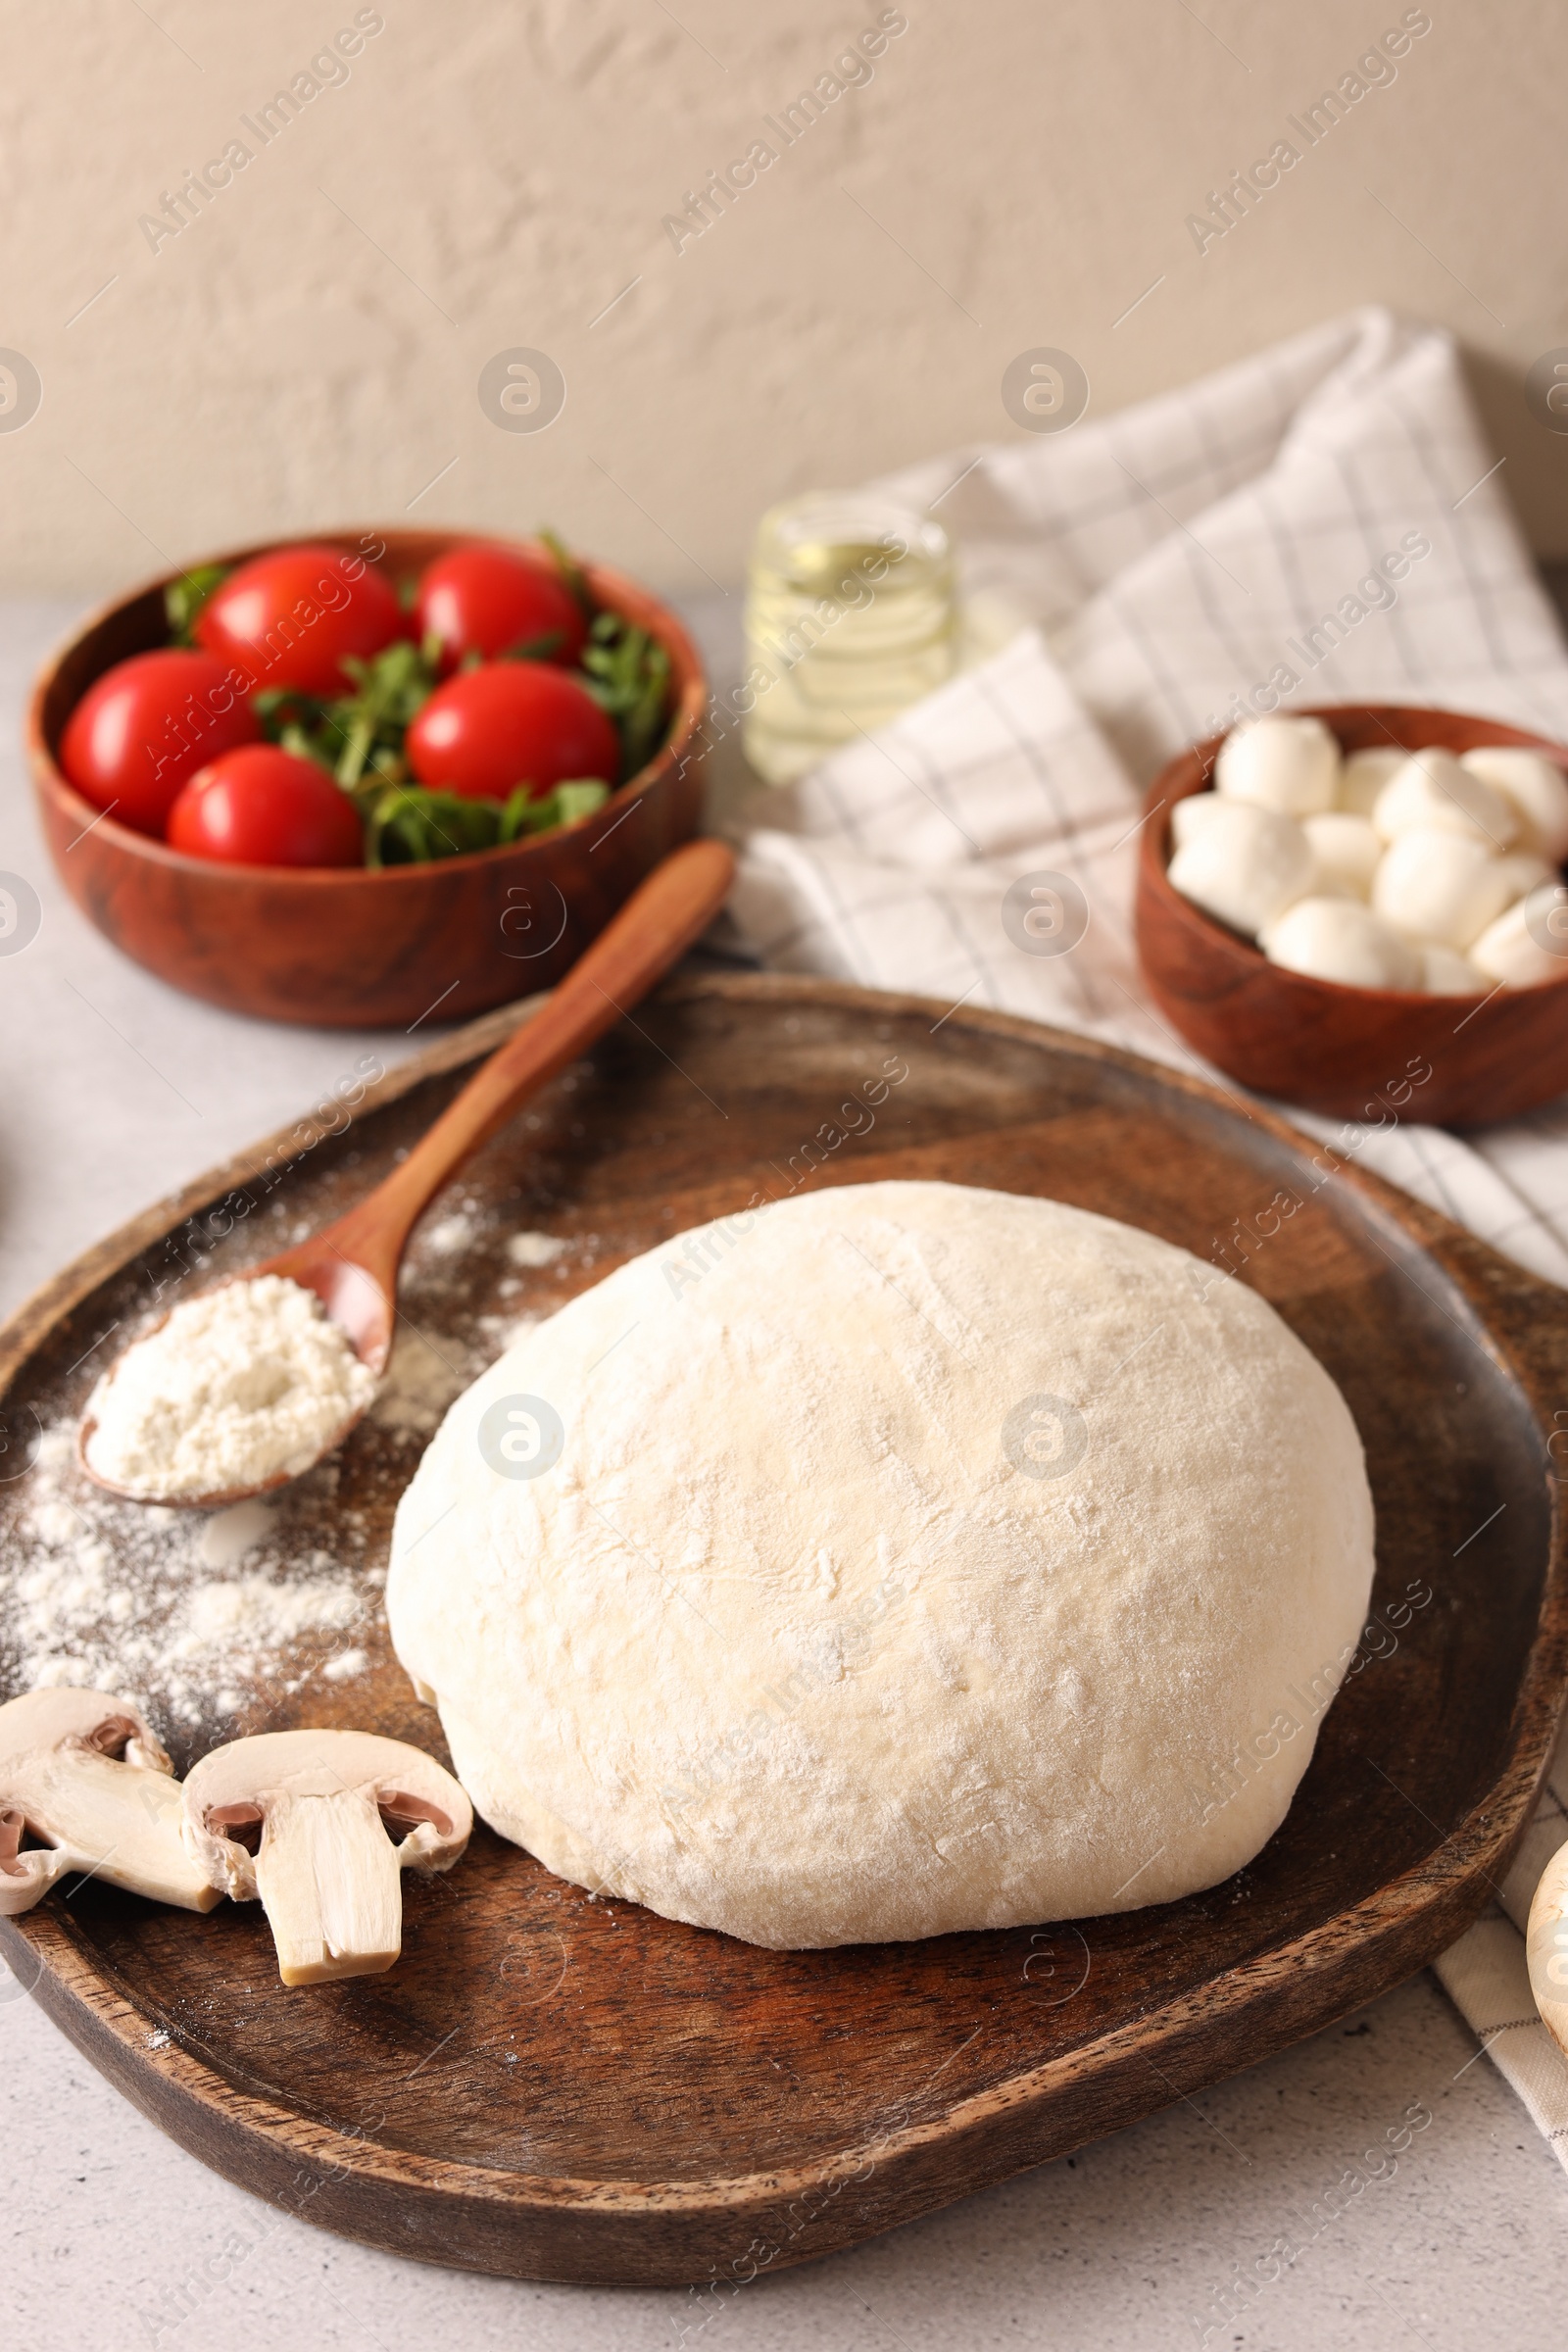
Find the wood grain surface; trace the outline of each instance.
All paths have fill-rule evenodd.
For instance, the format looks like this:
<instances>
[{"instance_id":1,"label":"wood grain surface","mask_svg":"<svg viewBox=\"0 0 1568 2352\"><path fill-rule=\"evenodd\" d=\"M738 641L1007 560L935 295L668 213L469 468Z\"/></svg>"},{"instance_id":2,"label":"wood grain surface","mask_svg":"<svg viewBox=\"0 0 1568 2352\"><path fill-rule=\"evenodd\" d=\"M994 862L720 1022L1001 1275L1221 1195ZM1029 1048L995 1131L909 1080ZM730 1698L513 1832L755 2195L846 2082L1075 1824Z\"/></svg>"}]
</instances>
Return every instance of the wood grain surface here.
<instances>
[{"instance_id":1,"label":"wood grain surface","mask_svg":"<svg viewBox=\"0 0 1568 2352\"><path fill-rule=\"evenodd\" d=\"M755 2276L852 2243L1135 2120L1312 2032L1415 1971L1480 1912L1522 1829L1554 1733L1568 1668L1568 1616L1553 1434L1568 1425L1568 1301L1445 1220L1212 1090L1110 1049L1009 1018L796 980L701 976L672 983L494 1138L433 1213L466 1217L472 1246L456 1255L414 1245L402 1309L466 1372L499 1346L497 1314L550 1307L670 1232L771 1192L918 1175L1045 1195L1116 1215L1211 1258L1222 1250L1341 1382L1364 1439L1380 1523L1373 1619L1284 1828L1246 1872L1192 1900L1069 1926L819 1952L766 1952L572 1888L484 1830L450 1878L408 1885L405 1954L389 1976L285 1993L255 1905L191 1918L81 1882L0 1933L9 1964L90 2059L182 2144L259 2194L327 2228L429 2262L554 2279L693 2282L726 2299ZM174 1238L208 1235L200 1279L254 1261L296 1226L338 1213L417 1138L514 1010L435 1047L262 1191L265 1146L151 1212L50 1284L0 1339L5 1428L14 1447L80 1408L96 1338L145 1312ZM333 1685L314 1670L343 1637L313 1637L289 1656L287 1678L166 1730L181 1769L217 1738L309 1721L359 1724L442 1751L438 1728L388 1654L374 1578L421 1439L368 1418L333 1466L295 1489L281 1519L286 1574L361 1531L369 1670ZM835 1146L837 1106L888 1062L904 1067L867 1133ZM24 1558L32 1469L0 1484L5 1558ZM546 1229L567 1245L554 1265L518 1269L505 1245L517 1228ZM255 1212L214 1240L206 1204L246 1197ZM0 1631L0 1695L16 1688ZM998 1364L999 1420L1012 1397Z\"/></svg>"},{"instance_id":2,"label":"wood grain surface","mask_svg":"<svg viewBox=\"0 0 1568 2352\"><path fill-rule=\"evenodd\" d=\"M163 576L95 613L37 675L24 732L42 827L57 868L80 910L123 953L185 993L250 1015L327 1027L405 1027L429 1016L457 1020L554 984L640 880L698 826L708 683L693 642L670 608L614 569L585 564L596 601L647 629L671 656L671 731L662 748L595 813L569 826L494 850L388 869L292 869L227 865L180 854L101 814L67 783L55 757L67 716L90 684L117 661L168 643ZM364 535L384 542L383 569L399 584L473 533L391 530ZM321 533L313 542L355 552L365 542L359 534ZM251 546L203 560L230 565L265 551Z\"/></svg>"},{"instance_id":3,"label":"wood grain surface","mask_svg":"<svg viewBox=\"0 0 1568 2352\"><path fill-rule=\"evenodd\" d=\"M1222 735L1192 746L1164 768L1147 793L1135 905L1139 960L1151 995L1169 1021L1205 1059L1259 1093L1339 1117L1379 1119L1376 1096L1387 1080L1420 1058L1432 1065L1419 1115L1429 1123L1465 1128L1518 1116L1568 1091L1568 972L1540 985L1469 1000L1340 986L1276 966L1253 945L1173 890L1167 877L1172 804L1209 785ZM1417 707L1347 704L1290 712L1323 718L1347 751L1436 745L1458 753L1487 744L1536 749L1559 766L1568 765L1565 747L1488 718Z\"/></svg>"}]
</instances>

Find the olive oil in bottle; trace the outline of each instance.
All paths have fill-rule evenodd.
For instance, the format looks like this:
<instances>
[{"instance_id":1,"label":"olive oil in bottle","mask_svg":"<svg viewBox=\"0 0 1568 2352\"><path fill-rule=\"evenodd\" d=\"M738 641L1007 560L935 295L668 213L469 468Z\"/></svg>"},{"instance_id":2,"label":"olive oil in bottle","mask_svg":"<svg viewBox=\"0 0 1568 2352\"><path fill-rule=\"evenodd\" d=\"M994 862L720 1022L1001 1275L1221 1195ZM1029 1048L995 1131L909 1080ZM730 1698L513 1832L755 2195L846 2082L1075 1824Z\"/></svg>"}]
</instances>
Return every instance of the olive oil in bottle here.
<instances>
[{"instance_id":1,"label":"olive oil in bottle","mask_svg":"<svg viewBox=\"0 0 1568 2352\"><path fill-rule=\"evenodd\" d=\"M750 570L746 613L747 657L745 749L750 764L770 783L790 782L840 744L875 729L953 675L956 660L953 557L941 524L916 508L873 492L814 492L774 507L760 519Z\"/></svg>"}]
</instances>

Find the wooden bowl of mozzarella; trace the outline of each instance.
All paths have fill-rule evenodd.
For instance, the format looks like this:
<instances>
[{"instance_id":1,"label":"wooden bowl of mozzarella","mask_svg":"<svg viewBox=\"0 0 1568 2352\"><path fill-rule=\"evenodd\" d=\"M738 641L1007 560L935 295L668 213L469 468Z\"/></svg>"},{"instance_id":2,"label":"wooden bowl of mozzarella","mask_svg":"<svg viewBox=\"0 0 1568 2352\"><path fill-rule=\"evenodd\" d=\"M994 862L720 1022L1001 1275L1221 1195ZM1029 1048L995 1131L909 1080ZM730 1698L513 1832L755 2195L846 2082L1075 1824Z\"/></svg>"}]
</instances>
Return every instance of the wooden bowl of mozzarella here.
<instances>
[{"instance_id":1,"label":"wooden bowl of mozzarella","mask_svg":"<svg viewBox=\"0 0 1568 2352\"><path fill-rule=\"evenodd\" d=\"M1520 1115L1568 1090L1568 748L1488 718L1409 706L1342 705L1274 715L1192 746L1160 772L1147 797L1135 913L1138 952L1151 996L1174 1028L1207 1059L1252 1090L1336 1116L1473 1126Z\"/></svg>"}]
</instances>

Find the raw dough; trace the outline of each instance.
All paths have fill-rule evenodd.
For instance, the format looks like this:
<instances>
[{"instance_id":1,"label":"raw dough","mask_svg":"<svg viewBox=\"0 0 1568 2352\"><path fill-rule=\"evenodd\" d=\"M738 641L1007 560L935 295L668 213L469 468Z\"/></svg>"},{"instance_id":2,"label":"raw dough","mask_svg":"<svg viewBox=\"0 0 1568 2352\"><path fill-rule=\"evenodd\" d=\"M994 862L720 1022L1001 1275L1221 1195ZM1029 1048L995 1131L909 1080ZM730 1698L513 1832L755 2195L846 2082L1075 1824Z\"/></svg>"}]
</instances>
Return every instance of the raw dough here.
<instances>
[{"instance_id":1,"label":"raw dough","mask_svg":"<svg viewBox=\"0 0 1568 2352\"><path fill-rule=\"evenodd\" d=\"M398 1656L440 1710L459 1774L484 1818L566 1879L761 1944L792 1949L1033 1923L1158 1903L1222 1881L1256 1853L1283 1818L1365 1617L1372 1571L1373 1514L1357 1434L1339 1389L1267 1304L1239 1281L1136 1229L1050 1201L936 1183L883 1183L827 1190L686 1233L623 1266L528 1334L454 1405L398 1509L387 1600ZM502 1475L481 1454L482 1416L534 1410L541 1399L564 1427L560 1458L539 1476ZM513 1453L542 1460L529 1425Z\"/></svg>"}]
</instances>

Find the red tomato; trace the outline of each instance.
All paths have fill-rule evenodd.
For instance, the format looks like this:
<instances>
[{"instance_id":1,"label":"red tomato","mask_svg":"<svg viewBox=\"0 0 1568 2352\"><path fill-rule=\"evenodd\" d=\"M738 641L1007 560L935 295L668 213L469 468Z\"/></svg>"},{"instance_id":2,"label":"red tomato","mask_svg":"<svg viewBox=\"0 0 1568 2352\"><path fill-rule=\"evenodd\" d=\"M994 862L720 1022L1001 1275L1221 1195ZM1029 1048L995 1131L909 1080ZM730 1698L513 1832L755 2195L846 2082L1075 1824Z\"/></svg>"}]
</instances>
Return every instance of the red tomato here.
<instances>
[{"instance_id":1,"label":"red tomato","mask_svg":"<svg viewBox=\"0 0 1568 2352\"><path fill-rule=\"evenodd\" d=\"M345 655L368 659L403 633L403 617L396 594L384 577L358 556L316 545L296 545L257 557L232 572L200 610L194 632L201 646L248 668L261 688L290 687L318 697L347 693L352 683L340 664Z\"/></svg>"},{"instance_id":2,"label":"red tomato","mask_svg":"<svg viewBox=\"0 0 1568 2352\"><path fill-rule=\"evenodd\" d=\"M161 835L171 807L189 776L219 754L258 739L259 727L246 694L248 685L208 653L171 649L134 656L119 663L96 680L69 716L60 745L60 764L68 779L84 798L133 829Z\"/></svg>"},{"instance_id":3,"label":"red tomato","mask_svg":"<svg viewBox=\"0 0 1568 2352\"><path fill-rule=\"evenodd\" d=\"M364 862L362 822L351 801L315 762L261 743L226 753L191 779L171 809L167 837L171 847L196 857L248 865L341 867Z\"/></svg>"},{"instance_id":4,"label":"red tomato","mask_svg":"<svg viewBox=\"0 0 1568 2352\"><path fill-rule=\"evenodd\" d=\"M613 785L620 771L619 741L611 719L575 678L549 664L528 661L487 664L453 677L436 689L408 727L405 753L418 782L468 796L504 800L519 785L527 785L537 798L564 780L596 778Z\"/></svg>"},{"instance_id":5,"label":"red tomato","mask_svg":"<svg viewBox=\"0 0 1568 2352\"><path fill-rule=\"evenodd\" d=\"M555 569L493 543L477 542L455 549L429 565L420 577L416 614L420 640L433 632L443 643L443 669L452 669L466 653L477 652L487 661L552 632L562 640L548 660L569 667L578 662L587 634L587 621L579 604Z\"/></svg>"}]
</instances>

